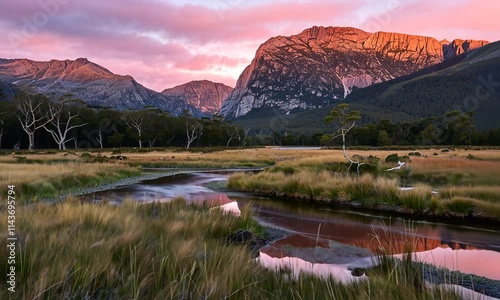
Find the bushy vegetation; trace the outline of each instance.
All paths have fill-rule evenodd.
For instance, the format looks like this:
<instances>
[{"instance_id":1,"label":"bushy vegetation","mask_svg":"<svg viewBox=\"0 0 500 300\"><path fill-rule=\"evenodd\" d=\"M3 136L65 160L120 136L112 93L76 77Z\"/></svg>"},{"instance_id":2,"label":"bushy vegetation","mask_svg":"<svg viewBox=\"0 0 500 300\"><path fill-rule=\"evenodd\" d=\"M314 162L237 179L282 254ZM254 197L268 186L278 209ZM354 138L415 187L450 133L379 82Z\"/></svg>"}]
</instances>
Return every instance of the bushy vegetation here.
<instances>
[{"instance_id":1,"label":"bushy vegetation","mask_svg":"<svg viewBox=\"0 0 500 300\"><path fill-rule=\"evenodd\" d=\"M371 165L376 171L364 172L361 176L347 172L346 164L329 162L326 158L300 159L280 163L258 174L238 174L230 177L228 186L233 189L310 201L333 203L342 203L354 206L389 209L398 212L439 216L471 217L470 216L500 219L500 202L498 186L487 184L499 181L491 178L491 173L486 168L482 169L478 164L494 164L489 168L495 168L496 162L477 161L473 163L465 159L434 158L430 159L417 157L410 167L392 172L382 171L386 165ZM442 172L447 174L439 186L435 184ZM390 154L390 161L403 159L397 154ZM409 189L402 189L401 185L406 185L408 180L413 186ZM469 177L458 176L464 173L469 173ZM436 187L438 192L432 193Z\"/></svg>"}]
</instances>

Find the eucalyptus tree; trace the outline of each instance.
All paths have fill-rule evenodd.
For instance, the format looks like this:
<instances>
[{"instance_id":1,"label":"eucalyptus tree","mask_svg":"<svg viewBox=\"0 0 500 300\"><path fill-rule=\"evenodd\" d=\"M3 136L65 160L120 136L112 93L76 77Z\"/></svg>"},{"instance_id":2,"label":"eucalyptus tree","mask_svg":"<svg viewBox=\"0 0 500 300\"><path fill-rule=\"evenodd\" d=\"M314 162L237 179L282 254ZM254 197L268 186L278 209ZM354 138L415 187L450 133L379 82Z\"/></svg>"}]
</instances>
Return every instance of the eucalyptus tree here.
<instances>
[{"instance_id":1,"label":"eucalyptus tree","mask_svg":"<svg viewBox=\"0 0 500 300\"><path fill-rule=\"evenodd\" d=\"M359 176L360 171L360 167L366 163L359 161L355 160L348 155L346 149L346 137L350 130L356 126L356 122L361 119L361 113L357 110L351 110L348 104L342 103L333 108L328 116L324 120L326 124L333 124L336 128L336 132L330 137L333 139L340 137L342 138L342 149L344 158L349 162L349 169L354 165L356 165L357 172Z\"/></svg>"},{"instance_id":2,"label":"eucalyptus tree","mask_svg":"<svg viewBox=\"0 0 500 300\"><path fill-rule=\"evenodd\" d=\"M28 136L29 145L28 149L32 151L35 147L35 134L38 129L42 128L51 122L54 117L52 110L56 109L54 106L50 105L48 99L41 95L31 96L27 94L23 94L14 100L14 104L16 109L15 113L24 131Z\"/></svg>"},{"instance_id":3,"label":"eucalyptus tree","mask_svg":"<svg viewBox=\"0 0 500 300\"><path fill-rule=\"evenodd\" d=\"M49 103L48 118L50 121L42 126L48 133L50 133L55 142L57 143L60 150L66 150L66 143L74 139L76 140L76 135L69 139L68 138L68 133L72 130L86 125L87 123L80 122L79 117L79 113L77 110L75 113L75 108L68 105L64 102L57 103L51 102L53 103ZM75 143L76 148L77 143Z\"/></svg>"}]
</instances>

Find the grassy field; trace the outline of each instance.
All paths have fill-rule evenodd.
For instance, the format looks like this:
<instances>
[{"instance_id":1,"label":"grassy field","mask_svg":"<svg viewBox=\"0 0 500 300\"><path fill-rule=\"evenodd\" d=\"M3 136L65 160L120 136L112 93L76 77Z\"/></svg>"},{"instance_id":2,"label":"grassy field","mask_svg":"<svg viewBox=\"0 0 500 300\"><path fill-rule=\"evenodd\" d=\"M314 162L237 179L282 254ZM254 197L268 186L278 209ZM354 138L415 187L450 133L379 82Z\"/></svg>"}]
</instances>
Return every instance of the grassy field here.
<instances>
[{"instance_id":1,"label":"grassy field","mask_svg":"<svg viewBox=\"0 0 500 300\"><path fill-rule=\"evenodd\" d=\"M345 203L353 201L359 202L364 206L372 208L392 206L397 211L448 217L461 217L474 216L480 218L491 218L500 220L500 151L496 150L443 150L431 149L420 151L418 156L408 156L408 151L351 151L352 155L377 157L381 160L371 167L367 173L358 177L355 173L346 172L347 168L343 163L345 161L340 151L328 150L307 151L291 159L278 162L272 167L258 174L238 174L230 178L229 187L233 189L321 202ZM406 171L386 172L388 168L394 167L396 163L385 163L385 158L392 153L408 157L409 175L406 179ZM414 186L414 191L403 191L398 188L405 183ZM433 189L438 189L438 194L432 194Z\"/></svg>"},{"instance_id":2,"label":"grassy field","mask_svg":"<svg viewBox=\"0 0 500 300\"><path fill-rule=\"evenodd\" d=\"M244 210L241 218L203 207L189 206L179 199L170 203L141 205L131 201L119 206L82 204L77 201L69 201L54 206L44 203L19 207L17 214L17 230L20 235L17 268L18 290L14 297L7 292L6 260L0 259L0 299L274 299L458 299L456 295L437 288L430 289L423 286L419 272L391 262L386 262L385 267L372 270L367 280L349 284L341 284L332 279L321 279L305 274L294 280L289 279L287 270L278 273L265 269L252 259L249 251L243 246L225 244L225 236L239 229L247 229L257 232L261 231L249 212ZM0 257L8 257L7 247L1 247ZM7 230L3 221L0 227L3 236ZM6 210L1 210L0 218L7 219Z\"/></svg>"},{"instance_id":3,"label":"grassy field","mask_svg":"<svg viewBox=\"0 0 500 300\"><path fill-rule=\"evenodd\" d=\"M0 299L111 299L357 299L457 299L456 295L441 290L423 287L419 272L389 261L384 268L372 270L367 280L349 284L341 284L332 279L321 279L305 274L294 280L290 280L288 269L277 273L262 268L244 247L225 243L225 235L240 229L262 232L248 211L244 211L241 218L206 208L187 205L180 199L171 203L139 205L131 200L120 206L83 204L72 198L59 204L33 201L45 197L50 198L77 188L93 186L140 174L139 166L176 167L253 167L272 166L259 174L240 174L232 177L229 184L234 188L255 191L270 191L322 201L363 201L372 205L383 203L400 206L417 211L432 210L441 213L453 212L457 216L480 212L500 218L499 200L500 151L491 150L479 151L451 150L445 153L435 149L420 150L421 157L411 157L412 177L418 178L418 186L414 192L399 192L399 175L382 171L395 164L382 162L390 154L407 155L409 151L352 151L361 156L376 156L381 159L376 172L358 177L345 172L342 154L337 150L283 150L258 148L254 149L234 149L225 151L181 152L177 149L159 149L149 152L36 152L8 153L0 156L1 186L16 185L16 191L21 195L16 214L16 230L18 235L17 264L18 292L14 297L7 293L6 277L7 261L0 260ZM0 205L0 218L7 220L7 208L4 200ZM6 239L6 222L0 222L0 238ZM1 247L0 258L8 255L6 247ZM433 188L439 188L439 197L431 193Z\"/></svg>"},{"instance_id":4,"label":"grassy field","mask_svg":"<svg viewBox=\"0 0 500 300\"><path fill-rule=\"evenodd\" d=\"M125 165L106 163L66 162L49 163L45 162L41 163L0 162L0 167L3 171L0 175L0 186L15 185L18 192L21 197L20 199L26 202L42 198L56 198L60 193L65 192L67 193L76 188L96 186L132 176L141 174L139 169Z\"/></svg>"}]
</instances>

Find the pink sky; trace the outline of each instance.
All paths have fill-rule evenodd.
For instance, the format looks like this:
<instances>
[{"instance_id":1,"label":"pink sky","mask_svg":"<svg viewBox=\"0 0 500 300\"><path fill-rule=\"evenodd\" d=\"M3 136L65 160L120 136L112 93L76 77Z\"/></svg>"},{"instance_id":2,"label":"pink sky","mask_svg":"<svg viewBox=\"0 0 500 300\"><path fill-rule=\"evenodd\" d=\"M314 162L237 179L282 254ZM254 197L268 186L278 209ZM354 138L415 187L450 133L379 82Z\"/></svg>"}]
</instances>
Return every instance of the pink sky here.
<instances>
[{"instance_id":1,"label":"pink sky","mask_svg":"<svg viewBox=\"0 0 500 300\"><path fill-rule=\"evenodd\" d=\"M191 80L208 79L234 86L238 76L251 61L258 46L273 36L298 34L305 29L314 26L352 26L371 32L382 31L397 32L430 36L440 39L468 38L495 41L500 40L500 0L443 0L439 1L415 0L290 0L267 1L219 0L213 1L191 0L17 0L0 2L0 58L25 58L38 60L86 58L107 68L116 74L131 75L139 82L150 88L159 91Z\"/></svg>"}]
</instances>

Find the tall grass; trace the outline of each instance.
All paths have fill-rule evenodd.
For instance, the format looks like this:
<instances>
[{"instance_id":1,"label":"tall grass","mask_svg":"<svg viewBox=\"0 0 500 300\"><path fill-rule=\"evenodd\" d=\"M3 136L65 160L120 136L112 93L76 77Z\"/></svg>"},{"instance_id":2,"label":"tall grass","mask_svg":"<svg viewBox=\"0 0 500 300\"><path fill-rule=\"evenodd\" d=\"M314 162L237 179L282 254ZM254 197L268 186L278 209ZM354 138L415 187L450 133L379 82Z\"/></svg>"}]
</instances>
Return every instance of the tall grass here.
<instances>
[{"instance_id":1,"label":"tall grass","mask_svg":"<svg viewBox=\"0 0 500 300\"><path fill-rule=\"evenodd\" d=\"M433 195L431 186L421 183L416 184L412 190L401 190L398 181L394 179L366 174L359 177L346 173L331 172L309 168L300 169L296 168L291 172L289 167L278 166L257 174L239 174L231 176L228 183L228 188L276 196L280 196L313 201L333 203L344 203L349 202L368 207L388 206L399 211L406 211L419 214L424 213L436 215L444 215L451 211L454 216L462 217L469 216L473 213L482 217L500 218L500 200L498 187L490 186L477 186L472 188L449 186L442 189L439 194Z\"/></svg>"},{"instance_id":2,"label":"tall grass","mask_svg":"<svg viewBox=\"0 0 500 300\"><path fill-rule=\"evenodd\" d=\"M0 186L15 185L19 195L18 200L27 201L33 197L44 198L51 198L56 196L61 192L70 190L76 188L88 187L111 182L119 179L141 174L139 169L125 165L106 163L102 164L90 163L73 163L43 164L22 164L0 163L0 166L5 172L0 173Z\"/></svg>"},{"instance_id":3,"label":"tall grass","mask_svg":"<svg viewBox=\"0 0 500 300\"><path fill-rule=\"evenodd\" d=\"M397 263L383 271L374 270L365 281L343 285L332 279L322 279L304 274L293 280L285 276L286 272L276 272L264 269L252 259L245 247L225 244L225 235L240 229L258 230L258 226L253 219L249 210L244 210L241 218L203 207L188 206L181 199L170 203L141 205L131 202L118 206L82 204L77 201L68 201L62 204L50 205L43 203L18 208L17 227L19 238L16 299L411 299L453 299L454 295L435 289L422 288L391 274L401 272ZM0 260L0 299L10 299L6 287L6 260ZM1 247L0 257L7 257L7 247ZM6 218L6 211L1 210L0 218ZM0 232L5 233L5 224L1 223Z\"/></svg>"}]
</instances>

